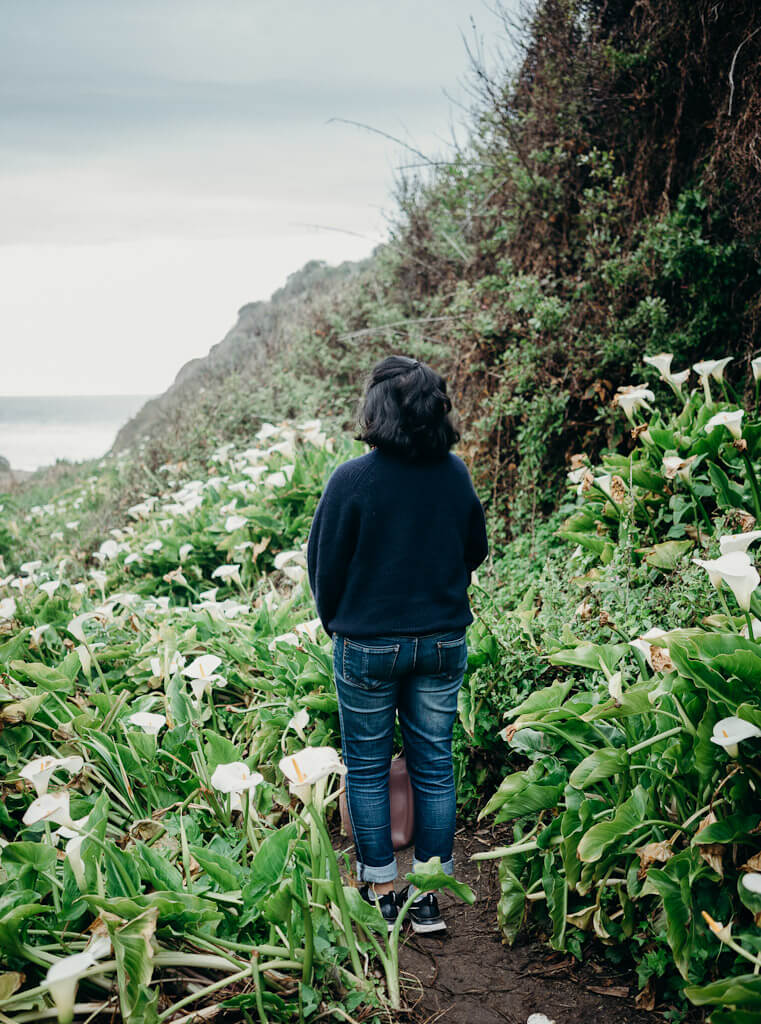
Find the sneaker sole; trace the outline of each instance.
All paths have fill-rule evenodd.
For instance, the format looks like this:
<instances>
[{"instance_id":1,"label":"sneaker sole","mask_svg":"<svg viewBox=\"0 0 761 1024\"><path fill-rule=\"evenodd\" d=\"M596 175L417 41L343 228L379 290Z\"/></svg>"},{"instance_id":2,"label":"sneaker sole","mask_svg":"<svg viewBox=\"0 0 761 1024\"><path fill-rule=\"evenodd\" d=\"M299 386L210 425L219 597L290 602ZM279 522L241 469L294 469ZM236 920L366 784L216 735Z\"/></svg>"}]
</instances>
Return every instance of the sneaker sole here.
<instances>
[{"instance_id":1,"label":"sneaker sole","mask_svg":"<svg viewBox=\"0 0 761 1024\"><path fill-rule=\"evenodd\" d=\"M412 920L410 922L414 931L415 932L421 934L440 932L444 932L448 930L445 921L419 923Z\"/></svg>"}]
</instances>

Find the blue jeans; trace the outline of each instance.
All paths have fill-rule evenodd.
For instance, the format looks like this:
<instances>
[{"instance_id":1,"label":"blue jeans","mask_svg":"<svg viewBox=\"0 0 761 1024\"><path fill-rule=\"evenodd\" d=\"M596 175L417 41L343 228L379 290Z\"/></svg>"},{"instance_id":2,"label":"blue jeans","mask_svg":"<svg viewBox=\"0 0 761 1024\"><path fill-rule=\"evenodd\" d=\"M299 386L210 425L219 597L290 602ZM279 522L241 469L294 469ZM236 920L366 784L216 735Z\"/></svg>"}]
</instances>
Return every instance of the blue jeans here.
<instances>
[{"instance_id":1,"label":"blue jeans","mask_svg":"<svg viewBox=\"0 0 761 1024\"><path fill-rule=\"evenodd\" d=\"M457 698L467 664L467 646L464 628L416 636L377 636L370 638L333 637L333 660L342 738L343 757L347 766L346 795L355 843L359 881L390 882L398 875L391 837L388 780L397 710L403 738L406 761L414 795L415 819L413 868L435 856L440 858L445 872L453 875L452 854L456 805L451 747L453 726L457 712Z\"/></svg>"}]
</instances>

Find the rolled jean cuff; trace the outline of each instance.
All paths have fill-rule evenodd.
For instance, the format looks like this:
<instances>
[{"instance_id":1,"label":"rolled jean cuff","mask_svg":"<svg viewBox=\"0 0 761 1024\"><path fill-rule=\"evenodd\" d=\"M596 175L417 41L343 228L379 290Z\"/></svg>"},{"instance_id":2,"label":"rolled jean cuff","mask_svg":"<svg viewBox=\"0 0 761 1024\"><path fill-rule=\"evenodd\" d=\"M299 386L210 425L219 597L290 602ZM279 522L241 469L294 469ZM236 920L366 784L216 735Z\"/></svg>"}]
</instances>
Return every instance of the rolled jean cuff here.
<instances>
[{"instance_id":1,"label":"rolled jean cuff","mask_svg":"<svg viewBox=\"0 0 761 1024\"><path fill-rule=\"evenodd\" d=\"M369 866L357 861L357 874L359 881L373 883L383 883L392 881L397 878L398 873L396 857L389 864L381 866Z\"/></svg>"},{"instance_id":2,"label":"rolled jean cuff","mask_svg":"<svg viewBox=\"0 0 761 1024\"><path fill-rule=\"evenodd\" d=\"M449 876L454 876L454 862L452 857L449 860L442 862L441 867L443 873ZM412 871L414 872L429 862L419 860L413 857Z\"/></svg>"}]
</instances>

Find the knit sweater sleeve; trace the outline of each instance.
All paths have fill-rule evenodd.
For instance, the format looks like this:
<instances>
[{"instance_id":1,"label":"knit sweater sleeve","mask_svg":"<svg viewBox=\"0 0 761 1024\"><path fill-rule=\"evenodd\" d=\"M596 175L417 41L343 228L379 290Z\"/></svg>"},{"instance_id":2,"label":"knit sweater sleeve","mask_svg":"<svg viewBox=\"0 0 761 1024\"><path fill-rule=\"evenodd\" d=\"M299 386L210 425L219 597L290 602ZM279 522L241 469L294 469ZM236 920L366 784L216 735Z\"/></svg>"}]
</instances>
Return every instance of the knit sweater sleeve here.
<instances>
[{"instance_id":1,"label":"knit sweater sleeve","mask_svg":"<svg viewBox=\"0 0 761 1024\"><path fill-rule=\"evenodd\" d=\"M357 541L359 521L359 509L357 501L344 484L344 479L333 474L326 485L315 512L308 539L307 558L309 581L319 617L326 632L331 637L333 632L328 628L329 621L335 616L345 587L349 566Z\"/></svg>"},{"instance_id":2,"label":"knit sweater sleeve","mask_svg":"<svg viewBox=\"0 0 761 1024\"><path fill-rule=\"evenodd\" d=\"M474 491L469 523L469 530L465 553L465 559L468 572L474 571L486 558L488 554L488 543L486 531L484 511L480 501Z\"/></svg>"}]
</instances>

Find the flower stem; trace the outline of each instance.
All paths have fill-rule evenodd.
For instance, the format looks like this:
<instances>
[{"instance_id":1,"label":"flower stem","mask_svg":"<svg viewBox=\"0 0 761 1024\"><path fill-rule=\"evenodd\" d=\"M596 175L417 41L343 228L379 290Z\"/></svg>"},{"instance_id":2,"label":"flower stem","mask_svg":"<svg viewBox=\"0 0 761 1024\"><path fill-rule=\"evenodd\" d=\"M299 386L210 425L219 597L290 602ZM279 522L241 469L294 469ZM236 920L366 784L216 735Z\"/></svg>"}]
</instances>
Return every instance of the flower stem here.
<instances>
[{"instance_id":1,"label":"flower stem","mask_svg":"<svg viewBox=\"0 0 761 1024\"><path fill-rule=\"evenodd\" d=\"M741 453L744 462L753 500L754 511L757 522L761 522L761 495L759 492L759 483L751 460L746 451Z\"/></svg>"}]
</instances>

